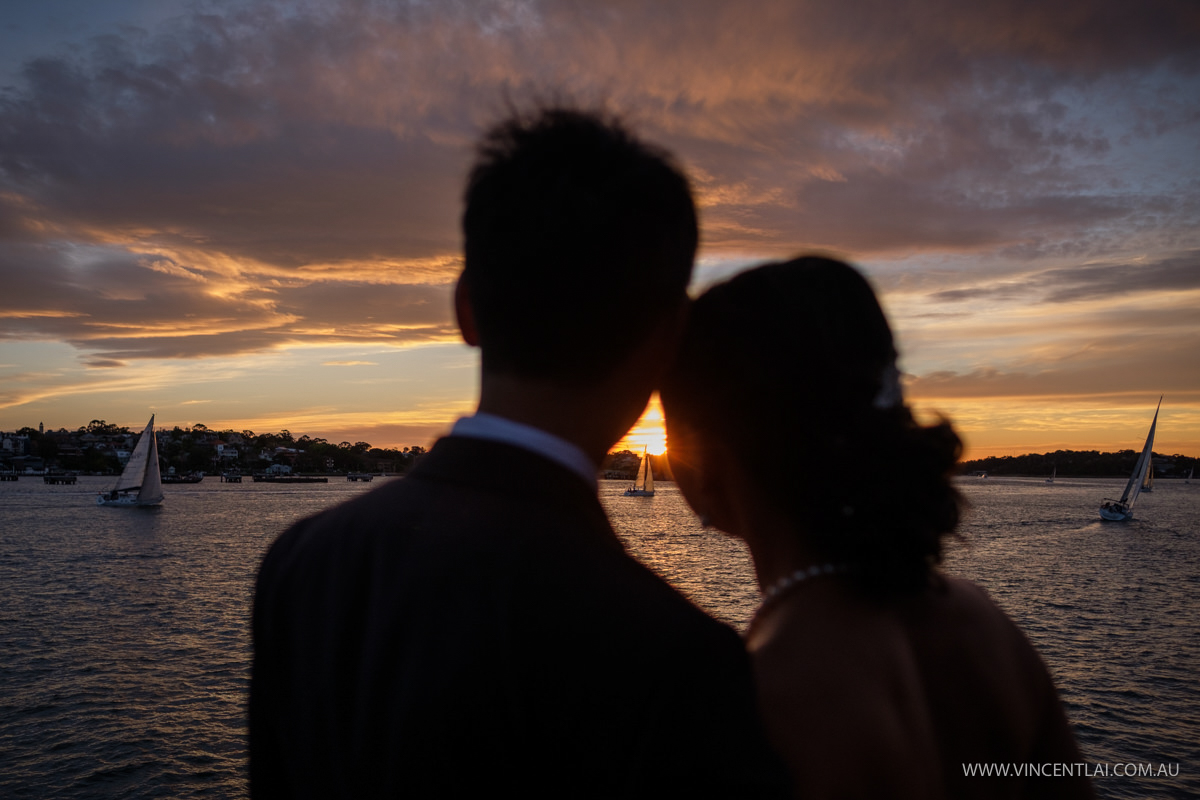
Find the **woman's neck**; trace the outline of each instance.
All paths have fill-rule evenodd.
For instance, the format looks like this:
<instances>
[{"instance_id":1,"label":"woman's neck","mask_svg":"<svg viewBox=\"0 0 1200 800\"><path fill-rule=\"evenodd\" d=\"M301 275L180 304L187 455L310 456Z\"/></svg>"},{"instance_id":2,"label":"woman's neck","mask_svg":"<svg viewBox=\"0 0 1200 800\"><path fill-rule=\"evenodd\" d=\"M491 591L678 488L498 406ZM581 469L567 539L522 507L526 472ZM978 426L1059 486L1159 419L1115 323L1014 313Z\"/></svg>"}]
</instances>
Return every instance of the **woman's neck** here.
<instances>
[{"instance_id":1,"label":"woman's neck","mask_svg":"<svg viewBox=\"0 0 1200 800\"><path fill-rule=\"evenodd\" d=\"M751 553L760 590L764 591L801 569L816 565L819 561L804 543L803 523L771 504L769 500L749 486L731 493L734 499L728 532L745 541Z\"/></svg>"}]
</instances>

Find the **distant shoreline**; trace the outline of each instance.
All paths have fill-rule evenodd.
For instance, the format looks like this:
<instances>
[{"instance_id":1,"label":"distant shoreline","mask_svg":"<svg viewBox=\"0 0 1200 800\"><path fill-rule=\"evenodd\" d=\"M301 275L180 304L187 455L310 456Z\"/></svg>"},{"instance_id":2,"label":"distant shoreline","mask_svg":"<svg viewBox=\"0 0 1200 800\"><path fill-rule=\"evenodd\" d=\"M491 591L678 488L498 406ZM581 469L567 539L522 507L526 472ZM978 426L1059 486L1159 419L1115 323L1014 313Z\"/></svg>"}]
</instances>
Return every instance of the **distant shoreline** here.
<instances>
[{"instance_id":1,"label":"distant shoreline","mask_svg":"<svg viewBox=\"0 0 1200 800\"><path fill-rule=\"evenodd\" d=\"M1140 453L1133 450L1124 450L1113 453L1104 453L1097 451L1079 451L1061 450L1050 453L992 457L962 461L957 466L957 474L985 473L990 476L1049 478L1053 475L1058 479L1091 477L1100 478L1128 477L1132 472ZM1152 453L1155 479L1187 478L1197 465L1197 458L1179 454L1167 455Z\"/></svg>"}]
</instances>

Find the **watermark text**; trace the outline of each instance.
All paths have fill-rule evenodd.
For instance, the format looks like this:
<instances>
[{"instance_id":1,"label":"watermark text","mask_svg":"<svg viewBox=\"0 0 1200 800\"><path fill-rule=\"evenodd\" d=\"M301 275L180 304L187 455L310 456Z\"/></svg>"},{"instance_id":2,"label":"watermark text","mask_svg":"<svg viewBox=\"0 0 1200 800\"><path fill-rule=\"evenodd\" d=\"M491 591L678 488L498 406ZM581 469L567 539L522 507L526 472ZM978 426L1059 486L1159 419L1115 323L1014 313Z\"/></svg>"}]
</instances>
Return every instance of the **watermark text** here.
<instances>
[{"instance_id":1,"label":"watermark text","mask_svg":"<svg viewBox=\"0 0 1200 800\"><path fill-rule=\"evenodd\" d=\"M1180 763L1130 762L1076 762L1020 763L996 762L992 763L964 763L962 767L966 777L1009 777L1018 778L1041 777L1079 777L1098 778L1121 777L1179 777Z\"/></svg>"}]
</instances>

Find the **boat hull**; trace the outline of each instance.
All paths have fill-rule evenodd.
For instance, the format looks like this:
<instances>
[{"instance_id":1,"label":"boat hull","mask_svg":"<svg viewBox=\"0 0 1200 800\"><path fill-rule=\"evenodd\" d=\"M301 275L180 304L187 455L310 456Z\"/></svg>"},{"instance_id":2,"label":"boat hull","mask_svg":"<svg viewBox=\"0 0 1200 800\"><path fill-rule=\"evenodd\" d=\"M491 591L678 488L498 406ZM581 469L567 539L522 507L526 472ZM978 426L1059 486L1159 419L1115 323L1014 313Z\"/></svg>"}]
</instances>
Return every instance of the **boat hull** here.
<instances>
[{"instance_id":1,"label":"boat hull","mask_svg":"<svg viewBox=\"0 0 1200 800\"><path fill-rule=\"evenodd\" d=\"M1102 519L1108 521L1127 521L1133 518L1133 514L1132 510L1113 507L1100 507L1099 512Z\"/></svg>"}]
</instances>

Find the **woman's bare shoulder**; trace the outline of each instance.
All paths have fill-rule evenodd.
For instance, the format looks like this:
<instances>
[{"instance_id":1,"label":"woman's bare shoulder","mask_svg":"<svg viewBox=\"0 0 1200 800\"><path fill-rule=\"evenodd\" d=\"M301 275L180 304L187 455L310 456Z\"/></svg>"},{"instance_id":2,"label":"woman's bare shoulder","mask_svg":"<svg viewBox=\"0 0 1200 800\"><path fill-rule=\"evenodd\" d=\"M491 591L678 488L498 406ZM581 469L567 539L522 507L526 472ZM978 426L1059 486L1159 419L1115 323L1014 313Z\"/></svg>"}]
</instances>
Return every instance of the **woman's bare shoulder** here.
<instances>
[{"instance_id":1,"label":"woman's bare shoulder","mask_svg":"<svg viewBox=\"0 0 1200 800\"><path fill-rule=\"evenodd\" d=\"M923 597L924 605L936 624L966 625L978 632L984 631L1023 638L1013 621L982 587L971 581L953 576L939 575L935 586L928 590Z\"/></svg>"},{"instance_id":2,"label":"woman's bare shoulder","mask_svg":"<svg viewBox=\"0 0 1200 800\"><path fill-rule=\"evenodd\" d=\"M923 602L923 610L909 616L909 632L915 652L921 663L927 682L932 686L947 684L951 692L973 687L977 691L1005 698L1011 708L1039 706L1053 691L1051 678L1039 654L1015 621L977 584L961 578L942 576L938 587L930 590Z\"/></svg>"},{"instance_id":3,"label":"woman's bare shoulder","mask_svg":"<svg viewBox=\"0 0 1200 800\"><path fill-rule=\"evenodd\" d=\"M1018 627L983 588L967 580L944 576L922 594L882 601L857 599L829 584L784 605L754 630L750 642L764 719L775 743L797 776L842 776L860 788L905 775L899 785L921 786L917 796L937 796L937 782L921 785L922 776L950 776L962 761L1018 760L1032 754L1075 754L1048 672L1036 651ZM862 791L860 796L899 796L892 792ZM877 764L880 774L866 774L863 763Z\"/></svg>"}]
</instances>

